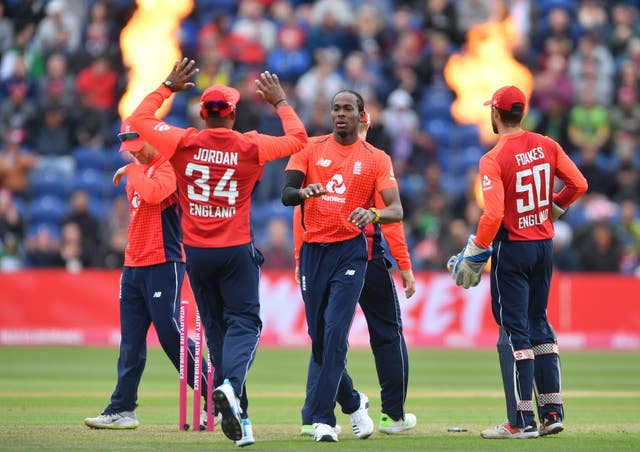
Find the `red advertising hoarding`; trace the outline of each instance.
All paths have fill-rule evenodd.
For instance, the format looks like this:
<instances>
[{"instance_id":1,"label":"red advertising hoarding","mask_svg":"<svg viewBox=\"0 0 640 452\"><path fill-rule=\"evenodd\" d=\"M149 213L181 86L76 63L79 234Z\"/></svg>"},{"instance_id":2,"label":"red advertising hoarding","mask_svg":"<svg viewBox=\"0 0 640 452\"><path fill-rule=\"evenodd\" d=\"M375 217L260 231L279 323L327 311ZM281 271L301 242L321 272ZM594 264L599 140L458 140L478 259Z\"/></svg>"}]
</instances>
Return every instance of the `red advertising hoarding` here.
<instances>
[{"instance_id":1,"label":"red advertising hoarding","mask_svg":"<svg viewBox=\"0 0 640 452\"><path fill-rule=\"evenodd\" d=\"M33 270L20 272L0 274L0 345L30 345L53 344L86 345L117 345L119 340L119 319L118 296L120 271L85 271L75 274L60 270ZM549 305L549 317L558 334L561 348L581 349L594 348L640 350L640 280L632 277L607 274L572 274L554 274ZM417 272L416 277L416 294L407 301L399 289L405 337L409 346L450 347L463 348L494 347L497 336L497 328L491 314L488 278L484 278L478 287L468 290L457 288L448 273ZM263 271L261 277L261 314L264 325L261 344L267 346L306 346L308 341L304 311L299 289L293 278L293 272ZM353 322L350 340L351 346L365 346L369 343L366 322L359 309ZM182 297L196 307L186 279ZM158 344L153 332L149 337L151 344ZM396 278L397 287L401 289L401 281ZM192 323L195 309L190 309Z\"/></svg>"}]
</instances>

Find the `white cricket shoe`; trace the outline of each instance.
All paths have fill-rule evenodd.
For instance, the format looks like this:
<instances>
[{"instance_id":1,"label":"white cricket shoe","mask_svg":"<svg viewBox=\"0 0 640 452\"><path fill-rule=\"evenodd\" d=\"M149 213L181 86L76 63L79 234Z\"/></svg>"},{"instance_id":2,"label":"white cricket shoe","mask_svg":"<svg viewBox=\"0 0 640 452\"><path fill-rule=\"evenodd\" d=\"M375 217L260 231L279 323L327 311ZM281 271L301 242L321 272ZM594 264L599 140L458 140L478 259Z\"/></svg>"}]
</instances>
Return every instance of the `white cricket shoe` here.
<instances>
[{"instance_id":1,"label":"white cricket shoe","mask_svg":"<svg viewBox=\"0 0 640 452\"><path fill-rule=\"evenodd\" d=\"M360 405L358 409L350 415L353 432L359 439L366 439L374 432L374 423L370 416L368 415L369 401L368 397L364 393L359 393L360 397Z\"/></svg>"},{"instance_id":2,"label":"white cricket shoe","mask_svg":"<svg viewBox=\"0 0 640 452\"><path fill-rule=\"evenodd\" d=\"M300 435L307 436L314 436L314 429L312 424L305 424L301 426ZM336 425L333 429L336 434L340 435L342 430L340 425Z\"/></svg>"},{"instance_id":3,"label":"white cricket shoe","mask_svg":"<svg viewBox=\"0 0 640 452\"><path fill-rule=\"evenodd\" d=\"M223 383L213 391L213 400L222 417L221 424L224 434L233 441L238 441L242 439L243 435L243 427L240 415L242 411L238 398L233 388L227 378Z\"/></svg>"},{"instance_id":4,"label":"white cricket shoe","mask_svg":"<svg viewBox=\"0 0 640 452\"><path fill-rule=\"evenodd\" d=\"M389 434L393 434L397 433L414 428L417 424L417 420L415 415L411 413L405 413L404 419L402 419L395 421L389 416L384 413L382 413L379 424L379 431L385 433Z\"/></svg>"},{"instance_id":5,"label":"white cricket shoe","mask_svg":"<svg viewBox=\"0 0 640 452\"><path fill-rule=\"evenodd\" d=\"M313 423L314 435L314 441L319 442L338 442L338 436L335 431L333 427L327 424L321 423Z\"/></svg>"},{"instance_id":6,"label":"white cricket shoe","mask_svg":"<svg viewBox=\"0 0 640 452\"><path fill-rule=\"evenodd\" d=\"M242 429L243 435L241 439L236 441L235 442L237 446L242 447L253 445L255 441L253 434L252 426L251 422L248 418L242 420Z\"/></svg>"},{"instance_id":7,"label":"white cricket shoe","mask_svg":"<svg viewBox=\"0 0 640 452\"><path fill-rule=\"evenodd\" d=\"M84 423L89 427L96 429L135 429L139 426L139 422L135 413L135 411L123 411L118 413L102 414L96 417L90 418L85 418Z\"/></svg>"},{"instance_id":8,"label":"white cricket shoe","mask_svg":"<svg viewBox=\"0 0 640 452\"><path fill-rule=\"evenodd\" d=\"M523 428L511 427L508 421L507 422L485 430L481 432L481 437L487 439L526 439L539 437L539 433L535 424L529 425Z\"/></svg>"}]
</instances>

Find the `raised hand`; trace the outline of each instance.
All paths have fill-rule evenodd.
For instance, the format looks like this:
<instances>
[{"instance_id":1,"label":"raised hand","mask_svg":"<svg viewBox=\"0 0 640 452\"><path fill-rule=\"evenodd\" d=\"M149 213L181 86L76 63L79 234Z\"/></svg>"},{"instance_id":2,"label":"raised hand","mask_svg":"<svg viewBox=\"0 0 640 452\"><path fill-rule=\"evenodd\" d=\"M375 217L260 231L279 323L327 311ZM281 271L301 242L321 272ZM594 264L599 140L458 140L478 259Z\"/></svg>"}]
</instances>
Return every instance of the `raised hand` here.
<instances>
[{"instance_id":1,"label":"raised hand","mask_svg":"<svg viewBox=\"0 0 640 452\"><path fill-rule=\"evenodd\" d=\"M182 91L191 88L195 86L194 82L189 81L199 72L199 68L194 68L195 64L195 60L184 57L183 59L175 63L172 70L165 80L165 84L174 92Z\"/></svg>"},{"instance_id":2,"label":"raised hand","mask_svg":"<svg viewBox=\"0 0 640 452\"><path fill-rule=\"evenodd\" d=\"M282 102L286 102L286 95L280 84L277 74L273 74L268 71L260 73L260 78L255 80L257 88L257 93L267 102L277 107Z\"/></svg>"}]
</instances>

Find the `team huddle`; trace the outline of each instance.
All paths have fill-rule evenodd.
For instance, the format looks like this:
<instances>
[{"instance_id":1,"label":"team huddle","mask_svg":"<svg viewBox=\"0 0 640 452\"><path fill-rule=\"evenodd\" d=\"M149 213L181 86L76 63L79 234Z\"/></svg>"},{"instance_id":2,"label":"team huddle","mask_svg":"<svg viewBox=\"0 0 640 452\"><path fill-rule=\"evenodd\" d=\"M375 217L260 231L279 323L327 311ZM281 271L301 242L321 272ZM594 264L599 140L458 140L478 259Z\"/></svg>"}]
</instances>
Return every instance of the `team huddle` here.
<instances>
[{"instance_id":1,"label":"team huddle","mask_svg":"<svg viewBox=\"0 0 640 452\"><path fill-rule=\"evenodd\" d=\"M303 298L311 348L300 433L321 441L336 442L341 431L335 416L336 401L350 418L354 435L364 440L375 430L367 396L357 390L346 368L349 330L358 303L366 316L381 392L380 432L394 434L416 427L416 415L404 411L409 368L398 299L382 244L384 238L398 266L407 299L415 293L415 282L402 226L403 210L390 156L365 141L370 120L360 93L341 89L331 100L332 134L308 138L305 127L288 101L276 75L264 71L256 81L257 93L277 110L284 132L283 137L233 131L239 92L230 86L214 85L202 92L200 114L206 125L203 129L175 127L156 118L155 113L169 96L194 86L195 62L186 58L177 62L163 84L148 95L123 123L119 136L122 151L128 151L136 161L119 169L114 176L116 186L125 174L131 220L120 289L121 337L117 384L107 408L97 417L84 419L89 428L137 428L137 393L146 359L146 334L152 321L166 355L179 370L180 334L178 322L181 289L185 271L192 288L214 368L213 387L207 385L207 362L197 364L203 396L212 392L214 419L227 437L241 447L255 443L245 387L261 334L259 278L263 257L252 241L250 218L251 196L266 162L289 156L281 202L294 209L295 274ZM507 403L507 422L481 432L484 438L528 438L562 432L564 419L557 341L545 315L552 267L553 221L587 189L586 181L558 144L549 138L521 130L526 99L517 87L498 89L491 101L491 121L500 141L479 161L486 207L476 231L459 254L451 257L447 266L457 284L467 289L477 285L491 257L491 294L494 317L500 329L498 347ZM189 385L194 385L194 342L188 342ZM559 192L553 193L554 175L565 184ZM513 155L529 154L536 150L536 159L519 159ZM540 428L534 419L534 389ZM541 219L521 227L529 215Z\"/></svg>"}]
</instances>

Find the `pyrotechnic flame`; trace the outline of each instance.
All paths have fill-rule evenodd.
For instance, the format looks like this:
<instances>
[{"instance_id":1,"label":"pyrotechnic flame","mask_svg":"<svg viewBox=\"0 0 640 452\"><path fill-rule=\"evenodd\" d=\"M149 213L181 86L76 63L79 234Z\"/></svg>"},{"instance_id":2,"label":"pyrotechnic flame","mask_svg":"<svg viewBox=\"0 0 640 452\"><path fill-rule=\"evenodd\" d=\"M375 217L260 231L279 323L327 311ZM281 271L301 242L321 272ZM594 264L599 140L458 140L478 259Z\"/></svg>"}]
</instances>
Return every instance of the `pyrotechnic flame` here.
<instances>
[{"instance_id":1,"label":"pyrotechnic flame","mask_svg":"<svg viewBox=\"0 0 640 452\"><path fill-rule=\"evenodd\" d=\"M482 103L490 98L495 90L506 85L516 85L524 92L528 99L533 88L533 78L531 72L523 65L513 58L512 49L518 41L518 32L514 21L509 17L500 22L490 22L472 27L468 32L466 51L450 56L444 70L445 79L452 90L456 92L457 97L452 106L452 115L460 123L474 123L478 125L482 142L486 144L495 142L497 137L492 131L489 108Z\"/></svg>"},{"instance_id":2,"label":"pyrotechnic flame","mask_svg":"<svg viewBox=\"0 0 640 452\"><path fill-rule=\"evenodd\" d=\"M129 68L127 89L119 104L119 113L122 119L129 115L146 95L159 85L170 71L174 64L181 56L177 35L181 19L189 14L194 6L192 0L137 0L138 8L126 26L121 33L120 42L125 66ZM163 116L170 109L170 100L163 105L158 116Z\"/></svg>"}]
</instances>

